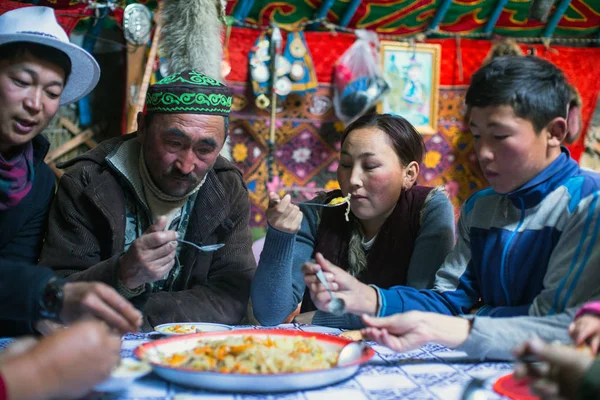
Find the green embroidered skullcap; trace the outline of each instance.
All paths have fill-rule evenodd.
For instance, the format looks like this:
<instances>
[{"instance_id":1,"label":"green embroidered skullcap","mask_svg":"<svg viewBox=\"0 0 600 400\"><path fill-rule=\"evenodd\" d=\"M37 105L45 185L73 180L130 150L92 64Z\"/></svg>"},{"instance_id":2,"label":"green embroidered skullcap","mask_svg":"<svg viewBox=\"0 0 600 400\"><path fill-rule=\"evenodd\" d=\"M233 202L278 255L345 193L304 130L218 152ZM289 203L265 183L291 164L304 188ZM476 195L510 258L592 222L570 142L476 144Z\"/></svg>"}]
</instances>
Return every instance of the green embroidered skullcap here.
<instances>
[{"instance_id":1,"label":"green embroidered skullcap","mask_svg":"<svg viewBox=\"0 0 600 400\"><path fill-rule=\"evenodd\" d=\"M218 81L194 70L187 70L166 77L149 87L146 97L146 113L180 113L216 115L229 116L232 100L232 90Z\"/></svg>"}]
</instances>

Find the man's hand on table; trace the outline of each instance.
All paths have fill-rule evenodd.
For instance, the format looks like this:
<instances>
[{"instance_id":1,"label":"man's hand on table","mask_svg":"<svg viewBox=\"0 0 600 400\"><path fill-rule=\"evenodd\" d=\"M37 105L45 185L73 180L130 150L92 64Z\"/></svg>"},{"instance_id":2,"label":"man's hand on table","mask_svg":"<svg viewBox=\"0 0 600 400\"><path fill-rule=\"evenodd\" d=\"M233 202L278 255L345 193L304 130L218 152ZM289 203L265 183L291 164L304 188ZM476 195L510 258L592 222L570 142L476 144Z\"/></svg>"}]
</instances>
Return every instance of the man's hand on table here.
<instances>
[{"instance_id":1,"label":"man's hand on table","mask_svg":"<svg viewBox=\"0 0 600 400\"><path fill-rule=\"evenodd\" d=\"M463 318L448 316L439 314L415 311L411 311L377 319L363 314L362 319L366 326L361 332L366 339L373 340L396 351L401 352L412 350L430 342L438 343L451 348L458 347L466 341L469 335L471 327L471 322Z\"/></svg>"},{"instance_id":2,"label":"man's hand on table","mask_svg":"<svg viewBox=\"0 0 600 400\"><path fill-rule=\"evenodd\" d=\"M64 298L62 308L59 317L62 322L69 324L77 320L92 317L106 322L111 328L116 330L122 334L129 332L137 332L141 326L142 322L142 314L128 301L123 297L117 293L114 289L103 283L75 282L66 283L63 289Z\"/></svg>"},{"instance_id":3,"label":"man's hand on table","mask_svg":"<svg viewBox=\"0 0 600 400\"><path fill-rule=\"evenodd\" d=\"M329 312L329 303L331 298L323 284L321 284L316 275L319 270L323 270L326 279L331 290L335 295L344 301L346 306L345 312L359 315L364 313L371 314L375 314L377 307L377 293L375 289L361 282L342 269L334 265L329 260L328 262L320 252L315 255L316 264L309 262L305 263L302 268L304 275L304 281L310 291L312 301L319 310Z\"/></svg>"},{"instance_id":4,"label":"man's hand on table","mask_svg":"<svg viewBox=\"0 0 600 400\"><path fill-rule=\"evenodd\" d=\"M86 394L95 385L107 379L113 368L119 363L121 344L120 337L112 333L104 323L99 321L84 321L75 324L71 327L59 331L37 342L29 343L26 349L20 353L4 359L0 364L0 371L7 385L9 398L30 399L65 399L78 398Z\"/></svg>"},{"instance_id":5,"label":"man's hand on table","mask_svg":"<svg viewBox=\"0 0 600 400\"><path fill-rule=\"evenodd\" d=\"M177 232L173 231L165 231L167 222L166 218L162 217L141 236L135 240L125 254L120 258L119 277L120 281L129 289L135 289L146 283L154 282L162 278L169 273L174 264L177 244Z\"/></svg>"}]
</instances>

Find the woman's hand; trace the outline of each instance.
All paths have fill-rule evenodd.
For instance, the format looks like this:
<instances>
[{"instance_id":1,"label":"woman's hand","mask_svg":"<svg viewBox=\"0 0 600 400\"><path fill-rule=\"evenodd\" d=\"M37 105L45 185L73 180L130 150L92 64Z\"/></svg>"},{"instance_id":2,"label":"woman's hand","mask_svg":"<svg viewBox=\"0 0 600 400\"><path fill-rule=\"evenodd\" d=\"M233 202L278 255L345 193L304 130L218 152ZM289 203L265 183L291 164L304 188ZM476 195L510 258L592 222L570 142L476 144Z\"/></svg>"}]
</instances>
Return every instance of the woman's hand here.
<instances>
[{"instance_id":1,"label":"woman's hand","mask_svg":"<svg viewBox=\"0 0 600 400\"><path fill-rule=\"evenodd\" d=\"M364 313L373 314L377 312L377 294L375 289L361 282L340 268L325 259L321 253L317 253L315 257L317 263L306 262L302 268L305 283L309 289L312 301L319 310L329 312L329 305L331 297L325 288L323 284L321 284L316 275L319 270L323 270L325 277L332 292L335 292L335 296L343 300L346 306L345 312L359 315Z\"/></svg>"},{"instance_id":2,"label":"woman's hand","mask_svg":"<svg viewBox=\"0 0 600 400\"><path fill-rule=\"evenodd\" d=\"M269 195L269 204L266 213L268 224L273 228L286 233L293 234L297 233L300 229L303 215L298 206L292 203L290 195L285 195L281 200L276 193L271 192Z\"/></svg>"}]
</instances>

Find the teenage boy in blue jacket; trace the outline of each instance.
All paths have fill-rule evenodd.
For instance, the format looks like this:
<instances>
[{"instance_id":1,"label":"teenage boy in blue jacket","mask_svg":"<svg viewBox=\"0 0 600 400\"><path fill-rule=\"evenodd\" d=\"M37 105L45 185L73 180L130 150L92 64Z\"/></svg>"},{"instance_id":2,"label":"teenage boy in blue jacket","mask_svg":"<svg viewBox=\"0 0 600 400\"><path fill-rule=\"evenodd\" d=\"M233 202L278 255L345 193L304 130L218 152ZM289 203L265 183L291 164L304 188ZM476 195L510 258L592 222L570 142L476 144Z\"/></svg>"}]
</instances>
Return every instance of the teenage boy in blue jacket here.
<instances>
[{"instance_id":1,"label":"teenage boy in blue jacket","mask_svg":"<svg viewBox=\"0 0 600 400\"><path fill-rule=\"evenodd\" d=\"M347 312L366 315L362 318L368 327L363 334L395 349L404 351L431 341L462 349L470 355L482 358L511 358L511 349L534 334L548 340L569 340L567 329L576 309L585 302L600 298L600 204L599 200L600 174L581 170L561 143L567 133L567 111L571 92L563 74L555 65L536 57L508 56L495 59L475 73L466 96L474 145L480 165L491 187L476 193L464 204L458 224L456 246L439 270L432 291L400 286L384 289L372 286L358 290L350 286L347 274L318 255L316 264L305 264L305 279L317 308L327 311L329 296L313 275L319 268L324 270L339 296L346 301Z\"/></svg>"}]
</instances>

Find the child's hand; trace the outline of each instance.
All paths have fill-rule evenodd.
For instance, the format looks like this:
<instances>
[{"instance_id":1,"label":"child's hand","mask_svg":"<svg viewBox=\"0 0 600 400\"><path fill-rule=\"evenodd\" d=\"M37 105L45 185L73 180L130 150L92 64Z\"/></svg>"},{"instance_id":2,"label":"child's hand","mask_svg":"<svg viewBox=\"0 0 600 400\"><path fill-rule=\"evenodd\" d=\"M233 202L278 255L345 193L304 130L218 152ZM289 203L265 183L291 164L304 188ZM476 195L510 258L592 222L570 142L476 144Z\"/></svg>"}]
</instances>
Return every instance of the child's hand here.
<instances>
[{"instance_id":1,"label":"child's hand","mask_svg":"<svg viewBox=\"0 0 600 400\"><path fill-rule=\"evenodd\" d=\"M569 332L571 337L577 346L588 344L594 355L598 353L598 349L600 345L600 316L592 314L583 314L572 323L569 328Z\"/></svg>"}]
</instances>

